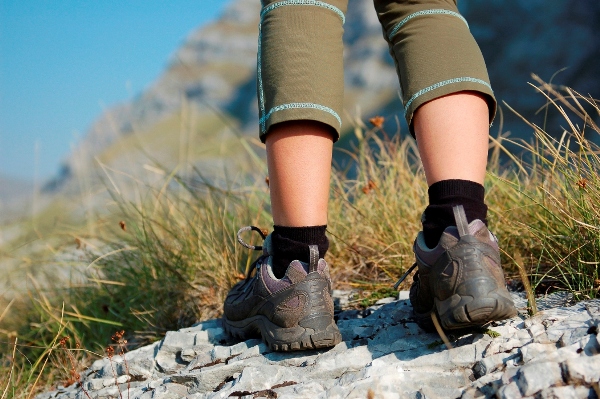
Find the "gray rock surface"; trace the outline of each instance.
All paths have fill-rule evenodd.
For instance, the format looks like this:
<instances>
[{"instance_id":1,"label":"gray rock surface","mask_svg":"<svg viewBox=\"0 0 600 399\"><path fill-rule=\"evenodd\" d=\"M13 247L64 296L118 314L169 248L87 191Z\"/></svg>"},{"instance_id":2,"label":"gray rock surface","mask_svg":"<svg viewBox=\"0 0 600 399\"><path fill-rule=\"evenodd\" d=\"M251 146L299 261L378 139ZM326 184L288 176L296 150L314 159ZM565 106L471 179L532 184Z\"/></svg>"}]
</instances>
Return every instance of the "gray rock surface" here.
<instances>
[{"instance_id":1,"label":"gray rock surface","mask_svg":"<svg viewBox=\"0 0 600 399\"><path fill-rule=\"evenodd\" d=\"M82 374L82 383L39 395L37 399L129 398L133 399L210 398L463 398L595 398L600 376L600 345L596 336L600 319L600 299L570 304L571 296L558 293L539 300L538 307L543 310L533 317L526 315L526 299L513 294L521 315L503 322L494 323L486 330L449 335L453 348L447 350L437 334L424 332L416 326L408 300L390 298L364 310L347 310L336 313L344 341L330 350L284 353L273 352L257 338L238 343L225 335L218 320L211 320L174 332L168 332L162 341L113 358L98 360ZM347 303L348 292L336 291L337 303Z\"/></svg>"}]
</instances>

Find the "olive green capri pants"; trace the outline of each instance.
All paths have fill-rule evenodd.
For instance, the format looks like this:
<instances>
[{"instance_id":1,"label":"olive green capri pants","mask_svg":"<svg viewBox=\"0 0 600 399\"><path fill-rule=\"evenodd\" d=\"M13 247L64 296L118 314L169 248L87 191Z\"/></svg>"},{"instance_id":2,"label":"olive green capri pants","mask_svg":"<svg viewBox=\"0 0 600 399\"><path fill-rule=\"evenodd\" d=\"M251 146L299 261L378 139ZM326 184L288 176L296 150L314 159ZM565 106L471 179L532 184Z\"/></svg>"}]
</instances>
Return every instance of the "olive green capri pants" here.
<instances>
[{"instance_id":1,"label":"olive green capri pants","mask_svg":"<svg viewBox=\"0 0 600 399\"><path fill-rule=\"evenodd\" d=\"M322 122L332 127L336 134L335 141L340 137L343 101L343 27L348 0L263 0L260 18L257 75L260 135L262 141L272 125L291 120L309 120ZM482 54L470 31L466 20L459 14L455 0L400 0L396 1L374 0L374 5L399 76L406 120L412 132L412 117L419 106L436 98L461 91L476 91L487 95L491 121L495 115L496 105Z\"/></svg>"}]
</instances>

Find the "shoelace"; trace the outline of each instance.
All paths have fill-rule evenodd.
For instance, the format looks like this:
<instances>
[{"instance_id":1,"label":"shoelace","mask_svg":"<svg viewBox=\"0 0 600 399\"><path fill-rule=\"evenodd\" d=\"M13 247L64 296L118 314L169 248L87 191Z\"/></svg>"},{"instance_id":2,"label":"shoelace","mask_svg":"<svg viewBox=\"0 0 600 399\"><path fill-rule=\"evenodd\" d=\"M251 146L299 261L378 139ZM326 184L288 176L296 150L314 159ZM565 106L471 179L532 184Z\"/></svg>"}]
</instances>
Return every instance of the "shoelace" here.
<instances>
[{"instance_id":1,"label":"shoelace","mask_svg":"<svg viewBox=\"0 0 600 399\"><path fill-rule=\"evenodd\" d=\"M417 263L415 262L400 278L395 284L393 287L396 290L398 290L398 288L403 281L408 277L417 266Z\"/></svg>"},{"instance_id":2,"label":"shoelace","mask_svg":"<svg viewBox=\"0 0 600 399\"><path fill-rule=\"evenodd\" d=\"M246 248L259 251L262 250L262 246L254 246L247 243L241 238L241 234L246 231L254 231L258 232L261 236L263 240L265 240L267 236L264 234L263 230L255 226L251 225L252 226L248 226L242 227L239 231L238 229L237 237L237 241Z\"/></svg>"},{"instance_id":3,"label":"shoelace","mask_svg":"<svg viewBox=\"0 0 600 399\"><path fill-rule=\"evenodd\" d=\"M255 226L246 226L238 230L237 237L237 241L243 246L249 249L253 250L262 251L264 247L251 245L247 243L241 238L241 234L247 231L255 231L259 233L263 240L265 240L267 236L264 234L263 230ZM257 258L250 266L247 272L245 281L246 281L244 289L245 292L251 284L247 284L252 280L251 276L253 271L256 269L258 273L255 273L254 278L257 278L260 267L265 256L263 255Z\"/></svg>"}]
</instances>

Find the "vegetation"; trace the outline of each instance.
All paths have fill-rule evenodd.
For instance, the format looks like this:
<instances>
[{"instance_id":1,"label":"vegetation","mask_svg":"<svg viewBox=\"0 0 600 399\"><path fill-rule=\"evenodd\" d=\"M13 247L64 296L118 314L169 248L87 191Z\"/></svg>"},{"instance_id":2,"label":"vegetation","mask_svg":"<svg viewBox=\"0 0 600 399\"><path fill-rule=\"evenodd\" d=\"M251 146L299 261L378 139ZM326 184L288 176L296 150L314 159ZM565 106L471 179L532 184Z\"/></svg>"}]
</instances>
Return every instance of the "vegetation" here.
<instances>
[{"instance_id":1,"label":"vegetation","mask_svg":"<svg viewBox=\"0 0 600 399\"><path fill-rule=\"evenodd\" d=\"M0 397L31 397L38 391L77 380L77 371L102 354L113 332L124 329L130 349L158 339L167 331L220 315L222 301L229 287L242 277L256 254L236 244L235 233L239 227L250 224L270 228L268 186L264 174L229 182L226 188L210 185L197 170L195 178L184 178L169 172L159 187L148 187L147 200L132 202L112 193L116 209L94 226L94 236L66 234L71 246L52 251L52 261L72 251L75 237L79 255L62 262L70 271L69 279L39 283L33 274L28 276L29 296L0 306ZM600 254L600 149L594 142L600 132L594 121L600 114L600 102L567 89L541 84L538 91L565 117L565 131L560 137L552 137L541 127L530 124L535 138L531 141L517 141L501 136L492 138L489 168L486 184L490 224L500 240L507 278L521 282L529 293L531 312L535 312L534 294L554 289L568 290L579 300L598 297ZM389 287L413 262L411 247L427 197L427 189L414 140L387 133L382 119L373 119L369 128L361 121L355 121L356 150L349 154L355 161L350 170L337 169L332 180L329 231L331 242L329 256L335 286L363 290L363 307L390 293ZM258 156L254 157L257 171L266 171Z\"/></svg>"}]
</instances>

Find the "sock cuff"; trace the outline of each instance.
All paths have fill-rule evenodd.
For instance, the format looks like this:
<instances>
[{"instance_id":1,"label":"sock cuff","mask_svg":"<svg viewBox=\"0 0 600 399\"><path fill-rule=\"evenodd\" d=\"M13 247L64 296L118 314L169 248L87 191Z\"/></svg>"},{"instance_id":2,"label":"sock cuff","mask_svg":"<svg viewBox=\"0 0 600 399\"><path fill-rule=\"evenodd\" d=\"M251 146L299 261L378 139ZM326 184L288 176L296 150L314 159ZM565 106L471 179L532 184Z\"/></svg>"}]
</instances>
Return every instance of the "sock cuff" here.
<instances>
[{"instance_id":1,"label":"sock cuff","mask_svg":"<svg viewBox=\"0 0 600 399\"><path fill-rule=\"evenodd\" d=\"M428 188L429 203L433 205L440 203L444 198L459 196L468 198L480 202L484 203L485 190L484 186L478 183L469 180L453 179L439 181L433 184Z\"/></svg>"},{"instance_id":2,"label":"sock cuff","mask_svg":"<svg viewBox=\"0 0 600 399\"><path fill-rule=\"evenodd\" d=\"M274 225L273 234L298 242L311 245L312 244L318 244L322 241L326 231L327 225L314 226L294 227L282 226Z\"/></svg>"}]
</instances>

